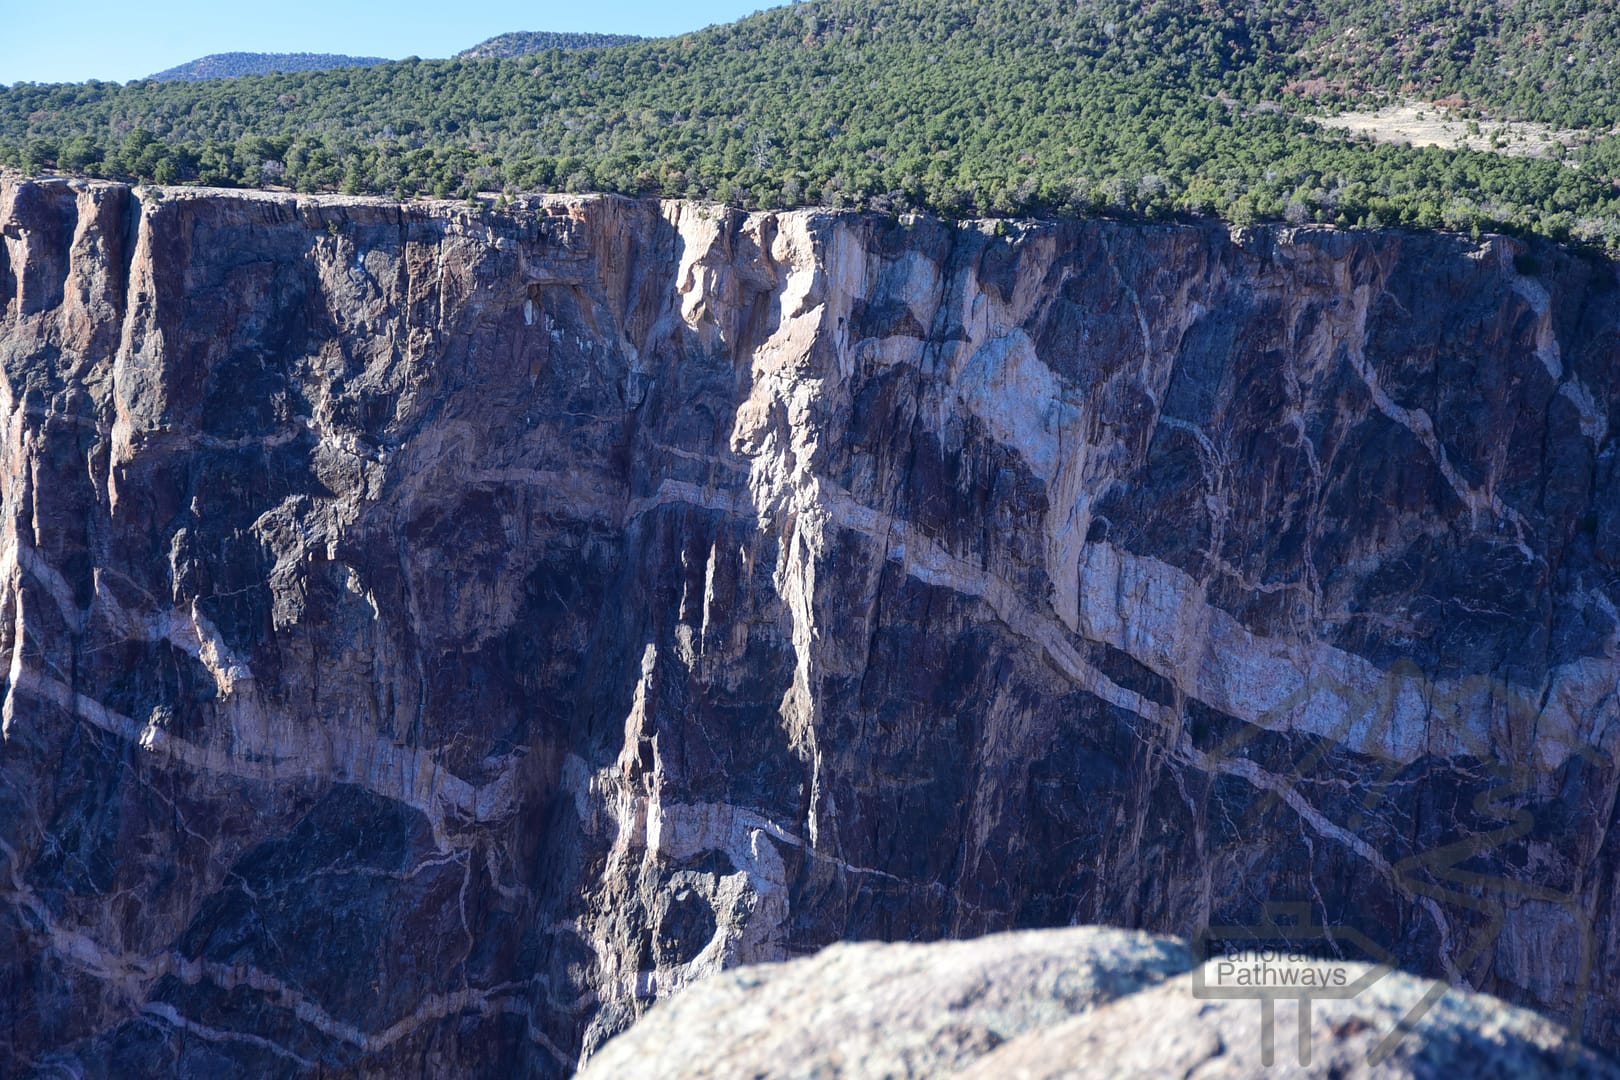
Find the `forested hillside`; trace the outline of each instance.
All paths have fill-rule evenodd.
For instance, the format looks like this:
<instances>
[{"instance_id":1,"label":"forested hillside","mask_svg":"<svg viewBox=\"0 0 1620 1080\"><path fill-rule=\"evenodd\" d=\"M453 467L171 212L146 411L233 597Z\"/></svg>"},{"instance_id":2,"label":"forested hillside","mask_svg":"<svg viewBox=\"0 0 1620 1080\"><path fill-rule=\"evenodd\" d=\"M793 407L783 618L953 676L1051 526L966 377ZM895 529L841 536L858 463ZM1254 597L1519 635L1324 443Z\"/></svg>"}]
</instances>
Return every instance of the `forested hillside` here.
<instances>
[{"instance_id":1,"label":"forested hillside","mask_svg":"<svg viewBox=\"0 0 1620 1080\"><path fill-rule=\"evenodd\" d=\"M0 93L0 163L166 183L242 184L409 195L556 189L708 197L765 207L821 203L956 214L1117 213L1515 230L1620 247L1619 95L1614 86L1620 20L1607 0L1315 0L1252 0L1245 7L1149 0L814 0L688 35L600 49L552 50L506 59L396 62L372 67L195 83L15 87ZM1316 126L1309 114L1391 96L1443 99L1470 118L1511 116L1580 130L1543 159L1385 144Z\"/></svg>"},{"instance_id":2,"label":"forested hillside","mask_svg":"<svg viewBox=\"0 0 1620 1080\"><path fill-rule=\"evenodd\" d=\"M239 77L249 75L320 70L343 67L368 66L388 62L387 58L350 56L341 54L233 52L209 55L153 74L148 78L160 81L191 81Z\"/></svg>"},{"instance_id":3,"label":"forested hillside","mask_svg":"<svg viewBox=\"0 0 1620 1080\"><path fill-rule=\"evenodd\" d=\"M636 36L592 33L511 32L498 35L457 54L455 58L460 60L516 57L556 49L600 48L627 44L645 39Z\"/></svg>"}]
</instances>

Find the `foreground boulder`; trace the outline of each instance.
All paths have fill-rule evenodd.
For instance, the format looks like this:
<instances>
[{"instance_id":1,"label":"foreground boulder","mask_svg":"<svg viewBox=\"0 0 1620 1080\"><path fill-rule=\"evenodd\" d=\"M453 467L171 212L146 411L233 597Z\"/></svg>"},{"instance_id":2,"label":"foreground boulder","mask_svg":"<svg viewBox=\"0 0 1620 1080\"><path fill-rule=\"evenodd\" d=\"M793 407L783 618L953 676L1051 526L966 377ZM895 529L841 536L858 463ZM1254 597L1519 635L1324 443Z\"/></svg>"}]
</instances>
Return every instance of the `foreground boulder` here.
<instances>
[{"instance_id":1,"label":"foreground boulder","mask_svg":"<svg viewBox=\"0 0 1620 1080\"><path fill-rule=\"evenodd\" d=\"M1013 1038L1054 1025L1189 970L1193 954L1176 939L1102 928L1076 928L989 936L973 941L930 944L838 944L801 961L743 968L703 981L652 1010L636 1028L607 1044L580 1075L597 1080L616 1077L661 1078L756 1076L917 1077L953 1074Z\"/></svg>"},{"instance_id":2,"label":"foreground boulder","mask_svg":"<svg viewBox=\"0 0 1620 1080\"><path fill-rule=\"evenodd\" d=\"M1276 1001L1272 1031L1264 1030L1264 1007L1258 999L1213 998L1193 967L1192 951L1175 939L1095 927L996 935L964 943L836 945L810 958L737 970L699 983L657 1007L588 1062L580 1080L663 1080L667 1078L917 1078L951 1076L971 1080L1057 1080L1074 1077L1620 1077L1620 1068L1574 1041L1560 1024L1492 997L1448 988L1433 981L1352 962L1342 965L1349 985L1366 985L1354 998Z\"/></svg>"}]
</instances>

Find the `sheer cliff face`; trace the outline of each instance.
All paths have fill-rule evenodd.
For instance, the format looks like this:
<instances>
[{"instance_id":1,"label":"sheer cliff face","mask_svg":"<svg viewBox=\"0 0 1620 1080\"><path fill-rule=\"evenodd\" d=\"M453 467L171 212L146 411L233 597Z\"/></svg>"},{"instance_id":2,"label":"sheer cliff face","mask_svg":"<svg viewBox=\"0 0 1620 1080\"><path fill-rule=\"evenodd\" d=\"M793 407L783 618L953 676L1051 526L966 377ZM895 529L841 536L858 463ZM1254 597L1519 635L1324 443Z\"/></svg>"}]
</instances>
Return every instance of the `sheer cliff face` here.
<instances>
[{"instance_id":1,"label":"sheer cliff face","mask_svg":"<svg viewBox=\"0 0 1620 1080\"><path fill-rule=\"evenodd\" d=\"M1620 569L1620 291L1613 266L1498 240L1087 223L956 226L808 212L746 215L689 204L553 198L504 214L432 205L6 181L0 188L0 663L5 673L0 786L0 1072L65 1063L88 1074L352 1071L396 1075L487 1069L555 1077L660 996L727 964L799 954L837 939L960 936L1015 926L1105 923L1176 932L1258 920L1269 903L1308 903L1312 920L1358 929L1407 966L1573 1019L1596 1042L1620 1044L1620 921L1615 921Z\"/></svg>"}]
</instances>

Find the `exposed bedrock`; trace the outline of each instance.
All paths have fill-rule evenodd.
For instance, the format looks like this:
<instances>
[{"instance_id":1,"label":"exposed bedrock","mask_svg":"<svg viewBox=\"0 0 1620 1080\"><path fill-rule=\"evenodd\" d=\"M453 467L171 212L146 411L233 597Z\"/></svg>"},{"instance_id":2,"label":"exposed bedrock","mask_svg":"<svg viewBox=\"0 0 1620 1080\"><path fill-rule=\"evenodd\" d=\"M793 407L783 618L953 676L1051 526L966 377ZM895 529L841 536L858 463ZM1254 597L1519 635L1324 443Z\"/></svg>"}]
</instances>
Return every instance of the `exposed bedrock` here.
<instances>
[{"instance_id":1,"label":"exposed bedrock","mask_svg":"<svg viewBox=\"0 0 1620 1080\"><path fill-rule=\"evenodd\" d=\"M966 942L834 945L807 959L745 967L693 985L659 1006L588 1060L580 1080L941 1080L1087 1080L1195 1077L1199 1080L1452 1080L1457 1077L1522 1080L1620 1077L1620 1068L1572 1038L1566 1029L1528 1010L1378 966L1253 953L1274 990L1286 978L1341 975L1359 991L1347 996L1280 991L1271 1002L1269 1031L1261 996L1248 996L1227 976L1223 986L1239 996L1211 996L1223 982L1219 959L1199 968L1185 943L1135 932L1073 928L992 935Z\"/></svg>"},{"instance_id":2,"label":"exposed bedrock","mask_svg":"<svg viewBox=\"0 0 1620 1080\"><path fill-rule=\"evenodd\" d=\"M1087 222L946 224L819 212L749 214L688 203L552 197L499 213L459 205L8 180L0 184L0 730L0 1074L64 1067L87 1075L493 1072L558 1078L659 998L722 967L803 954L844 938L925 939L1088 922L1179 934L1258 921L1272 904L1307 904L1314 923L1362 934L1405 968L1544 1011L1608 1048L1620 1045L1620 926L1615 913L1620 571L1620 286L1613 264L1496 238Z\"/></svg>"}]
</instances>

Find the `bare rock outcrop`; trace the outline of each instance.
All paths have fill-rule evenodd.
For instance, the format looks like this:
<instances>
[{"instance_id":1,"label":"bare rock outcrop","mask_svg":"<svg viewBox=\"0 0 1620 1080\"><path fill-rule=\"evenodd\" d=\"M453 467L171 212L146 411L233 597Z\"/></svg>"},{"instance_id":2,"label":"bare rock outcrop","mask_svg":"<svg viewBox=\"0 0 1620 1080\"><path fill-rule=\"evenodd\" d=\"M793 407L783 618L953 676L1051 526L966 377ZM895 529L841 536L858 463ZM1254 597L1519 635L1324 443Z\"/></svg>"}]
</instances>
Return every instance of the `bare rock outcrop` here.
<instances>
[{"instance_id":1,"label":"bare rock outcrop","mask_svg":"<svg viewBox=\"0 0 1620 1080\"><path fill-rule=\"evenodd\" d=\"M1620 426L1620 284L1610 262L1499 238L1106 222L947 222L581 197L532 198L503 213L461 205L6 179L0 199L0 1074L146 1075L487 1074L562 1077L661 998L714 973L854 939L966 938L1014 928L1100 923L1174 934L1255 922L1272 904L1307 904L1315 926L1366 936L1406 968L1547 1012L1600 1046L1620 1046L1620 835Z\"/></svg>"},{"instance_id":2,"label":"bare rock outcrop","mask_svg":"<svg viewBox=\"0 0 1620 1080\"><path fill-rule=\"evenodd\" d=\"M1620 1067L1587 1049L1558 1024L1490 997L1351 961L1342 965L1349 984L1368 983L1354 996L1311 999L1302 1014L1299 996L1273 999L1269 1032L1261 998L1216 998L1199 993L1219 978L1195 979L1189 947L1173 939L1089 928L999 934L963 943L833 945L815 957L739 969L692 986L657 1007L587 1062L579 1080L936 1080L1087 1080L1176 1076L1206 1078L1453 1078L1620 1077Z\"/></svg>"},{"instance_id":3,"label":"bare rock outcrop","mask_svg":"<svg viewBox=\"0 0 1620 1080\"><path fill-rule=\"evenodd\" d=\"M1313 999L1302 1009L1299 999L1276 1000L1269 1029L1260 1000L1199 998L1190 974L1088 1015L1033 1032L986 1055L958 1074L962 1080L1065 1080L1175 1076L1230 1080L1264 1076L1297 1080L1441 1080L1463 1076L1498 1080L1620 1077L1620 1065L1584 1047L1562 1025L1487 995L1467 992L1398 972L1389 972L1354 997ZM1367 967L1350 963L1348 972L1353 982Z\"/></svg>"},{"instance_id":4,"label":"bare rock outcrop","mask_svg":"<svg viewBox=\"0 0 1620 1080\"><path fill-rule=\"evenodd\" d=\"M627 1033L607 1043L580 1074L582 1080L690 1080L764 1076L787 1078L922 1078L953 1075L1011 1039L1040 1030L1188 970L1192 954L1178 941L1125 931L1079 928L996 935L971 941L930 944L840 944L796 962L750 966L704 980L661 1004Z\"/></svg>"}]
</instances>

